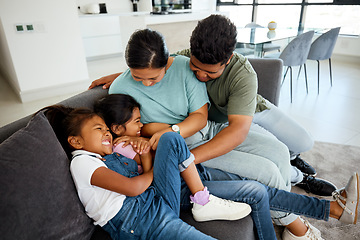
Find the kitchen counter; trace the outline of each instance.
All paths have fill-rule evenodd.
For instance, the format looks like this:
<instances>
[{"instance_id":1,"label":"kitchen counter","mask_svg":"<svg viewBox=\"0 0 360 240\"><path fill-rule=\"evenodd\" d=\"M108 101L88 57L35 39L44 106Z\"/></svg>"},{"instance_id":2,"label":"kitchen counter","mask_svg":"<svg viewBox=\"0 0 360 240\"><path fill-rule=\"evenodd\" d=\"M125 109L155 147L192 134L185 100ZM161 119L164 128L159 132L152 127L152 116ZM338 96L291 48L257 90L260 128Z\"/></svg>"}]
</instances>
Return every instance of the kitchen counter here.
<instances>
[{"instance_id":1,"label":"kitchen counter","mask_svg":"<svg viewBox=\"0 0 360 240\"><path fill-rule=\"evenodd\" d=\"M215 12L203 11L187 13L183 13L165 14L164 15L158 14L152 14L148 12L124 12L110 11L106 14L85 14L79 13L79 18L97 18L113 16L139 18L143 19L145 25L159 24L168 23L182 22L191 21L197 21L207 17L211 14L225 14L222 12Z\"/></svg>"}]
</instances>

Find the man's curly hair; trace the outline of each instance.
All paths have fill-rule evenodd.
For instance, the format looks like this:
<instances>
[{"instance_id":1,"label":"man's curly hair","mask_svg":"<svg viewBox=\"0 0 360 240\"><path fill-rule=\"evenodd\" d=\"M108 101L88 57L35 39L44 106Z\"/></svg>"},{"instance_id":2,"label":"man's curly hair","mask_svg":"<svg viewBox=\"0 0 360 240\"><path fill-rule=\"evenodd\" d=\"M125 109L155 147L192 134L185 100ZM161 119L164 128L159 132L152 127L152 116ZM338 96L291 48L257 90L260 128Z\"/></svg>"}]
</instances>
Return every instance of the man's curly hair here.
<instances>
[{"instance_id":1,"label":"man's curly hair","mask_svg":"<svg viewBox=\"0 0 360 240\"><path fill-rule=\"evenodd\" d=\"M236 26L226 17L222 15L210 15L210 16L198 22L197 26L193 31L190 40L190 44L191 54L197 58L201 62L205 64L215 64L219 63L223 64L226 63L232 54L235 48L237 40L237 33Z\"/></svg>"}]
</instances>

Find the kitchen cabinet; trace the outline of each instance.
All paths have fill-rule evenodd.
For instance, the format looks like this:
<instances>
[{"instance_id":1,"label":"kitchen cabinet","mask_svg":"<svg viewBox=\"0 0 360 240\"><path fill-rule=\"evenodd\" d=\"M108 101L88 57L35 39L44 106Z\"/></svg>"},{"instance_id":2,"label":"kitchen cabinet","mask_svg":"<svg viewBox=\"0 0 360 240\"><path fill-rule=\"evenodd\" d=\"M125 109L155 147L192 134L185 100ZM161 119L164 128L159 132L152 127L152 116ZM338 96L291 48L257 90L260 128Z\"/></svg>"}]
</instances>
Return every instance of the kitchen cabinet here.
<instances>
[{"instance_id":1,"label":"kitchen cabinet","mask_svg":"<svg viewBox=\"0 0 360 240\"><path fill-rule=\"evenodd\" d=\"M86 58L92 58L107 55L111 55L118 54L122 53L123 49L121 38L121 31L119 19L119 16L113 15L97 15L93 16L83 16L79 18L81 35L82 35L83 43L85 51Z\"/></svg>"}]
</instances>

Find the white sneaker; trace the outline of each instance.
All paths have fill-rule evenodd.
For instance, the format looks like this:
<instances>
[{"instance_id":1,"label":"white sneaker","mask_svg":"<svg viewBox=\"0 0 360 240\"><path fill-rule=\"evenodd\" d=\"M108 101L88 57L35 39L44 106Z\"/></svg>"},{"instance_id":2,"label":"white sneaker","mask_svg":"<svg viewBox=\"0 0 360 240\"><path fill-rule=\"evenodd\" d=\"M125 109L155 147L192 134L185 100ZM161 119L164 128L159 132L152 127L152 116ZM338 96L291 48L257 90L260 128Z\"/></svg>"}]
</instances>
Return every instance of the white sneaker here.
<instances>
[{"instance_id":1,"label":"white sneaker","mask_svg":"<svg viewBox=\"0 0 360 240\"><path fill-rule=\"evenodd\" d=\"M304 236L296 236L293 234L286 228L285 229L283 233L282 238L284 240L324 240L321 236L321 235L320 231L308 222L307 220L301 219L308 228L308 229Z\"/></svg>"},{"instance_id":2,"label":"white sneaker","mask_svg":"<svg viewBox=\"0 0 360 240\"><path fill-rule=\"evenodd\" d=\"M199 222L215 220L237 220L245 217L250 214L251 208L248 204L236 202L219 198L215 196L210 194L209 198L209 202L203 206L199 204L193 203L192 213L195 220Z\"/></svg>"}]
</instances>

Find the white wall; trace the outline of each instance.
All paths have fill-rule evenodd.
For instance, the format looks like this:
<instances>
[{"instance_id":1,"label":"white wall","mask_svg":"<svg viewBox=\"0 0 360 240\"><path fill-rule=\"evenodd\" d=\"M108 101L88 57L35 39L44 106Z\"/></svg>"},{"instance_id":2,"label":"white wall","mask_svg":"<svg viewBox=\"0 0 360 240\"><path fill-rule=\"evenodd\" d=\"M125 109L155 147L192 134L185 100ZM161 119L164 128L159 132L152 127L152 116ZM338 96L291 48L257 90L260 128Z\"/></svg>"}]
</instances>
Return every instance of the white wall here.
<instances>
[{"instance_id":1,"label":"white wall","mask_svg":"<svg viewBox=\"0 0 360 240\"><path fill-rule=\"evenodd\" d=\"M77 7L74 0L34 0L30 1L16 0L2 0L0 3L1 29L0 44L1 50L0 61L3 62L0 66L3 73L10 78L10 83L23 101L28 101L66 93L75 92L79 89L85 89L89 79L82 41L80 34L79 28ZM15 31L15 24L33 24L34 28L34 32L27 32L19 33Z\"/></svg>"},{"instance_id":2,"label":"white wall","mask_svg":"<svg viewBox=\"0 0 360 240\"><path fill-rule=\"evenodd\" d=\"M350 36L352 37L346 36L342 36L340 35L337 40L333 53L334 54L349 56L357 57L360 58L360 39L359 35L358 37Z\"/></svg>"}]
</instances>

